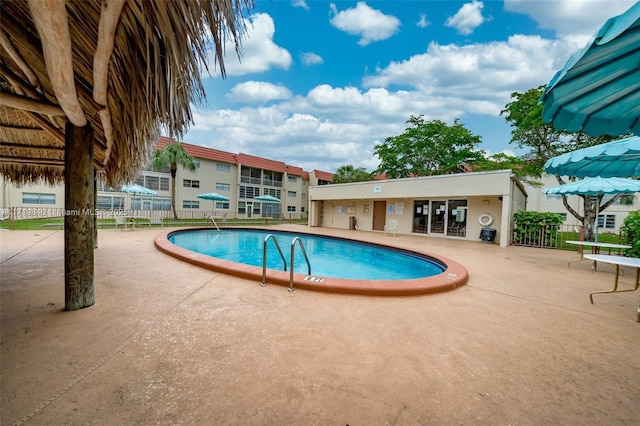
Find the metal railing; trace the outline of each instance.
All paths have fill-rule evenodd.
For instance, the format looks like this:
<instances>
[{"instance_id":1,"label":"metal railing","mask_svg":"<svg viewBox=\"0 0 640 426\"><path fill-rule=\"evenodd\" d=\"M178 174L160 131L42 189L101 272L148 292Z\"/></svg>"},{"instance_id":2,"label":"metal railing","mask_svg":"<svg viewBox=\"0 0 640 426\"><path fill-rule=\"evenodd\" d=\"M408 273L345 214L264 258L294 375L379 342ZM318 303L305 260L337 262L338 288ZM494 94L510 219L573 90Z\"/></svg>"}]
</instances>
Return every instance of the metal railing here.
<instances>
[{"instance_id":1,"label":"metal railing","mask_svg":"<svg viewBox=\"0 0 640 426\"><path fill-rule=\"evenodd\" d=\"M267 252L268 254L267 246L269 241L271 240L274 242L275 246L279 253L283 261L284 269L282 270L286 271L287 267L286 260L280 247L278 243L273 234L268 234L265 238L263 244L263 256L262 275L262 279L261 286L266 286Z\"/></svg>"},{"instance_id":2,"label":"metal railing","mask_svg":"<svg viewBox=\"0 0 640 426\"><path fill-rule=\"evenodd\" d=\"M300 237L295 237L291 243L290 260L291 267L290 268L290 285L288 291L294 291L293 283L295 248L297 242L305 259L308 267L308 275L311 275L311 266L304 246Z\"/></svg>"},{"instance_id":3,"label":"metal railing","mask_svg":"<svg viewBox=\"0 0 640 426\"><path fill-rule=\"evenodd\" d=\"M582 225L551 225L549 226L516 226L512 234L512 245L543 248L552 248L563 249L572 248L572 246L565 243L565 241L572 240L584 240L584 231Z\"/></svg>"}]
</instances>

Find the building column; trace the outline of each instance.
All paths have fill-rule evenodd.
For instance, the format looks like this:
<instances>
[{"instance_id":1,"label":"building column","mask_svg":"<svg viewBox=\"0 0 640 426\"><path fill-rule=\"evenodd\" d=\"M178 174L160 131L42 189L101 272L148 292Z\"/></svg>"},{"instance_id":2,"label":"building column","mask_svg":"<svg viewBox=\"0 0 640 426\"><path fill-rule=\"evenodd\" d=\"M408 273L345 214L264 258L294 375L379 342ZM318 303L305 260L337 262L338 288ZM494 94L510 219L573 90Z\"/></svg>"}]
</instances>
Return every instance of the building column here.
<instances>
[{"instance_id":1,"label":"building column","mask_svg":"<svg viewBox=\"0 0 640 426\"><path fill-rule=\"evenodd\" d=\"M501 214L500 239L500 247L508 247L511 237L510 233L512 216L511 213L511 198L509 194L504 194L501 201L502 205Z\"/></svg>"},{"instance_id":2,"label":"building column","mask_svg":"<svg viewBox=\"0 0 640 426\"><path fill-rule=\"evenodd\" d=\"M94 174L93 141L93 130L90 124L83 127L77 127L67 121L65 132L65 218L64 222L65 278L65 310L75 310L91 306L95 303L94 284L94 216L95 197Z\"/></svg>"}]
</instances>

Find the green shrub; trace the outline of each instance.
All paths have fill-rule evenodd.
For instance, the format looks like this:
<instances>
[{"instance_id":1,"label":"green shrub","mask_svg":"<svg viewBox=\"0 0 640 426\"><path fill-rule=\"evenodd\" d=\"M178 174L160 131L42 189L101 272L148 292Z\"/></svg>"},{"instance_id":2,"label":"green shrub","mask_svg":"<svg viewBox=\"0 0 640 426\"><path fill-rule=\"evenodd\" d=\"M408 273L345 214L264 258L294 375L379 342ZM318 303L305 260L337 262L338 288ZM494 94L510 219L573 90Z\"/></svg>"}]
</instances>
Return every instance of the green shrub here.
<instances>
[{"instance_id":1,"label":"green shrub","mask_svg":"<svg viewBox=\"0 0 640 426\"><path fill-rule=\"evenodd\" d=\"M555 247L559 229L564 220L561 214L557 213L529 211L519 211L514 214L514 222L515 222L513 239L515 244L536 246L543 247Z\"/></svg>"},{"instance_id":2,"label":"green shrub","mask_svg":"<svg viewBox=\"0 0 640 426\"><path fill-rule=\"evenodd\" d=\"M629 213L620 229L622 242L624 244L633 246L632 248L626 250L625 255L629 257L640 257L640 211L634 211Z\"/></svg>"}]
</instances>

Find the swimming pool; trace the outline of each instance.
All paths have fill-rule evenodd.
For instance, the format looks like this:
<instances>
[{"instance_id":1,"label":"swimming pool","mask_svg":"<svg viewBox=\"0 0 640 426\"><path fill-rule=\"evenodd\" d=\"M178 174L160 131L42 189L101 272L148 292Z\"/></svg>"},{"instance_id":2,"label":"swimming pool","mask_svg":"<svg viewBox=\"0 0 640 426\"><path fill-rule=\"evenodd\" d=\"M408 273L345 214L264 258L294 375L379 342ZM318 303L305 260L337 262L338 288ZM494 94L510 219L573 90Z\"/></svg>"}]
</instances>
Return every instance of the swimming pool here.
<instances>
[{"instance_id":1,"label":"swimming pool","mask_svg":"<svg viewBox=\"0 0 640 426\"><path fill-rule=\"evenodd\" d=\"M208 228L176 231L168 230L156 236L155 243L160 250L177 258L214 270L251 279L262 280L262 264L265 236L272 235L267 245L267 279L269 283L289 285L290 273L290 248L293 237L299 237L303 244L311 265L311 274L308 274L307 265L299 245L295 247L294 265L295 288L348 293L390 295L422 294L453 289L467 282L468 277L466 269L456 262L431 253L411 251L400 248L336 237L270 229L242 228L223 229L219 232ZM274 244L274 238L283 252L284 262Z\"/></svg>"},{"instance_id":2,"label":"swimming pool","mask_svg":"<svg viewBox=\"0 0 640 426\"><path fill-rule=\"evenodd\" d=\"M348 240L285 232L253 229L227 229L219 232L215 230L204 230L177 232L169 235L169 241L183 248L199 253L239 263L262 267L265 237L272 235L278 246L271 239L267 243L267 268L279 270L290 270L290 248L294 238L299 237L309 258L312 274L316 276L368 280L376 279L385 280L397 280L427 277L442 273L447 266L427 256ZM294 247L294 272L303 273L308 272L308 266L300 248ZM281 247L286 265L276 248Z\"/></svg>"}]
</instances>

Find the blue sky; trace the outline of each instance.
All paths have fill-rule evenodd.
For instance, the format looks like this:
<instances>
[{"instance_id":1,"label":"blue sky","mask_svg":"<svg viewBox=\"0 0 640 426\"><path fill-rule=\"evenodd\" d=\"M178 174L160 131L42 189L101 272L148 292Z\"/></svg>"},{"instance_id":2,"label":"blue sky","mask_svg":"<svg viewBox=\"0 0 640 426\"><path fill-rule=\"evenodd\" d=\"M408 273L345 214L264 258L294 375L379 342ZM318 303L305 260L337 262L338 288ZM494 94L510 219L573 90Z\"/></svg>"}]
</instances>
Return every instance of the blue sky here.
<instances>
[{"instance_id":1,"label":"blue sky","mask_svg":"<svg viewBox=\"0 0 640 426\"><path fill-rule=\"evenodd\" d=\"M247 31L242 43L242 55L239 61L233 46L227 46L225 59L226 79L210 64L211 75L203 78L208 103L193 107L194 122L181 141L231 152L239 152L286 162L309 171L316 169L333 172L342 165L349 164L372 171L379 163L373 152L374 145L403 132L410 116L423 114L427 120L439 119L451 124L456 118L483 141L480 148L490 152L520 153L510 141L511 129L500 115L513 92L522 92L546 83L565 63L571 54L584 45L608 18L622 13L636 2L626 0L384 1L257 0L255 8L246 15Z\"/></svg>"}]
</instances>

